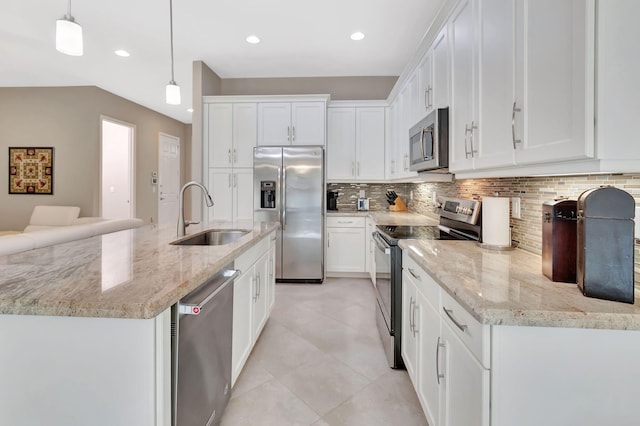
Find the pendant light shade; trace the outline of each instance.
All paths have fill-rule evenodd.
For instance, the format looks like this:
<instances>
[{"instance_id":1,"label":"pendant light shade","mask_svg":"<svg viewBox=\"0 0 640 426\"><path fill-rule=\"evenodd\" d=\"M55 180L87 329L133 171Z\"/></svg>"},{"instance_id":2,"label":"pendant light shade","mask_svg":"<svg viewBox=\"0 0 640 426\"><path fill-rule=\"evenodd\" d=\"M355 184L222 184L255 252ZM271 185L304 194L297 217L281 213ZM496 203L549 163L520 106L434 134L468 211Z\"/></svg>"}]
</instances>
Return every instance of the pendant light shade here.
<instances>
[{"instance_id":1,"label":"pendant light shade","mask_svg":"<svg viewBox=\"0 0 640 426\"><path fill-rule=\"evenodd\" d=\"M170 6L170 41L171 63L171 79L166 88L166 104L177 105L181 104L181 99L180 88L177 84L174 79L174 65L173 42L173 28L172 5L172 0L169 0Z\"/></svg>"},{"instance_id":2,"label":"pendant light shade","mask_svg":"<svg viewBox=\"0 0 640 426\"><path fill-rule=\"evenodd\" d=\"M166 87L166 103L173 105L179 105L181 102L181 96L180 87L172 80Z\"/></svg>"},{"instance_id":3,"label":"pendant light shade","mask_svg":"<svg viewBox=\"0 0 640 426\"><path fill-rule=\"evenodd\" d=\"M75 20L71 14L71 1L69 0L67 14L56 21L56 49L62 53L73 56L83 56L83 33L82 28Z\"/></svg>"}]
</instances>

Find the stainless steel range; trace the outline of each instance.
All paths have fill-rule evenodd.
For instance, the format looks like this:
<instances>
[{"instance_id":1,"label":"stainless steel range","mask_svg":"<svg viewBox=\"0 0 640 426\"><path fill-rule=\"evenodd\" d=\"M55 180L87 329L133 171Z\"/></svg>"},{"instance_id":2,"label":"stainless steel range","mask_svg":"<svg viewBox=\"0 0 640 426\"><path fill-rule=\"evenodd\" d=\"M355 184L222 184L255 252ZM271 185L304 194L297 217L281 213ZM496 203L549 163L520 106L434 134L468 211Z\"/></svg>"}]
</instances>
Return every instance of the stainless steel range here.
<instances>
[{"instance_id":1,"label":"stainless steel range","mask_svg":"<svg viewBox=\"0 0 640 426\"><path fill-rule=\"evenodd\" d=\"M401 356L401 336L402 270L402 251L398 246L399 240L406 239L454 240L481 241L480 213L481 207L481 201L439 197L435 210L440 214L440 224L436 226L392 226L378 225L373 237L376 243L375 257L376 267L376 323L391 368L405 368Z\"/></svg>"}]
</instances>

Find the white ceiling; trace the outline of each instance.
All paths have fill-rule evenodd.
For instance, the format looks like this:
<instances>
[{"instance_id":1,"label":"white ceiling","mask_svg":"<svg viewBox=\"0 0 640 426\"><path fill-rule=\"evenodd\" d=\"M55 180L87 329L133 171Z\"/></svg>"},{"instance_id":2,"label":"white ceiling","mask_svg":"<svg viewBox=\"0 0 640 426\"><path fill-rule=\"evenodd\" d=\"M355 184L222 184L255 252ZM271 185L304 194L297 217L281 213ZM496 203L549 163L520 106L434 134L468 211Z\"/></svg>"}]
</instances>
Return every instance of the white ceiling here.
<instances>
[{"instance_id":1,"label":"white ceiling","mask_svg":"<svg viewBox=\"0 0 640 426\"><path fill-rule=\"evenodd\" d=\"M182 89L182 105L170 106L164 102L164 88L170 79L169 22L169 0L72 0L72 14L83 27L85 55L81 57L68 56L55 51L55 21L66 13L67 0L0 0L0 86L47 86L94 85L186 123L191 123L191 114L186 111L192 104L192 61L202 60L223 78L260 77L379 76L399 75L417 47L444 0L174 0L174 25L175 79ZM251 34L258 35L263 41L257 45L249 45L244 38ZM349 35L361 30L367 37L359 42L351 41ZM113 54L116 49L127 49L132 56L124 59Z\"/></svg>"}]
</instances>

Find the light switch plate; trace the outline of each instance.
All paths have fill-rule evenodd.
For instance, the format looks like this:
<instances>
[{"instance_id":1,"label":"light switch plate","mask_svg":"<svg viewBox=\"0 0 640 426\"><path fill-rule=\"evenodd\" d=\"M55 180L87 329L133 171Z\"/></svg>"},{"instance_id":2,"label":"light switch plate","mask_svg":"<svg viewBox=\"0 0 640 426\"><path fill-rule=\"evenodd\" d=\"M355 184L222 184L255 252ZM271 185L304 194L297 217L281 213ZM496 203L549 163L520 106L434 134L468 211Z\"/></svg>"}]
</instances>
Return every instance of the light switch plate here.
<instances>
[{"instance_id":1,"label":"light switch plate","mask_svg":"<svg viewBox=\"0 0 640 426\"><path fill-rule=\"evenodd\" d=\"M520 197L513 197L511 198L512 208L512 217L515 218L520 219L521 217L521 201Z\"/></svg>"}]
</instances>

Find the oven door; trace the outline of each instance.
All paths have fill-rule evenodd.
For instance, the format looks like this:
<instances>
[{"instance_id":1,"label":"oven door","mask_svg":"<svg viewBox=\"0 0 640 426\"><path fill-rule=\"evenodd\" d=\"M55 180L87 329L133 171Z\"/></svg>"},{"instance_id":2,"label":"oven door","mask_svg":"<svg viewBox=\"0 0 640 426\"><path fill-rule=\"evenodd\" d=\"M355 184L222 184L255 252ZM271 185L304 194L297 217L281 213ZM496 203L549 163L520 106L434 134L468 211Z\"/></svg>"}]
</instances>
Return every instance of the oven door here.
<instances>
[{"instance_id":1,"label":"oven door","mask_svg":"<svg viewBox=\"0 0 640 426\"><path fill-rule=\"evenodd\" d=\"M386 323L391 332L391 291L391 275L392 271L391 254L391 246L382 238L378 232L374 232L373 236L375 243L375 259L376 271L375 275L376 281L376 295Z\"/></svg>"}]
</instances>

